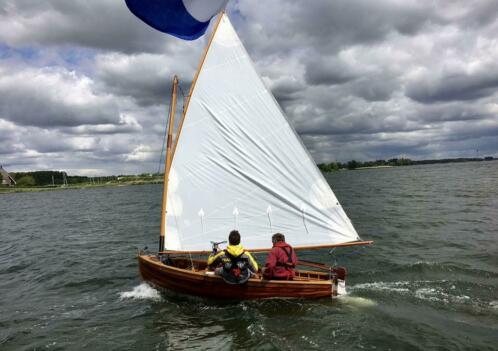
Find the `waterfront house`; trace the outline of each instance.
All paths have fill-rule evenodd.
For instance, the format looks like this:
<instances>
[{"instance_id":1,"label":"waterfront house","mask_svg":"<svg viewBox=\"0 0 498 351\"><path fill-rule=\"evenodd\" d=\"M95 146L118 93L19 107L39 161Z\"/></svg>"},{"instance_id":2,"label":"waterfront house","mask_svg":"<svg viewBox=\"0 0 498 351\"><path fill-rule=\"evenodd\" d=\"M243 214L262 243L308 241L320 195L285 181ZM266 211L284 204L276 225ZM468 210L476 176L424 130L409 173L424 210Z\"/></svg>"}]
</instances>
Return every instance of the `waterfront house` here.
<instances>
[{"instance_id":1,"label":"waterfront house","mask_svg":"<svg viewBox=\"0 0 498 351\"><path fill-rule=\"evenodd\" d=\"M0 165L0 172L2 179L1 185L4 186L12 186L16 185L16 183L13 177Z\"/></svg>"}]
</instances>

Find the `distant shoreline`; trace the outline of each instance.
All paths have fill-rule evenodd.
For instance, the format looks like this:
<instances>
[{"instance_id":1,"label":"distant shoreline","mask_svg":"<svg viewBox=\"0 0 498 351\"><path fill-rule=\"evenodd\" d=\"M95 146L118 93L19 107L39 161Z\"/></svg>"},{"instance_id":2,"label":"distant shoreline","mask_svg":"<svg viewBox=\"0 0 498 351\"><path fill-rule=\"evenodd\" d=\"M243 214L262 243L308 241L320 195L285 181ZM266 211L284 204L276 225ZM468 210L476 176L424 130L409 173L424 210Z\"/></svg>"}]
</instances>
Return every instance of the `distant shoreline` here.
<instances>
[{"instance_id":1,"label":"distant shoreline","mask_svg":"<svg viewBox=\"0 0 498 351\"><path fill-rule=\"evenodd\" d=\"M40 185L33 185L29 184L13 186L0 186L0 195L4 194L24 192L37 192L63 190L88 189L136 185L155 184L163 184L163 174L159 173L151 174L112 176L95 177L75 176L67 176L68 184L64 186L60 180L58 184L47 184L46 179L50 179L51 183L55 179L60 179L62 172L56 171L39 171L37 172L23 172L11 173L19 175L20 179L27 176L31 178L32 184L42 184ZM327 164L318 164L319 169L325 173L348 170L362 170L392 168L400 166L405 166L452 163L473 162L485 162L498 160L498 158L488 157L486 158L467 158L413 161L409 159L396 159L361 162L353 160L346 163L334 162Z\"/></svg>"},{"instance_id":2,"label":"distant shoreline","mask_svg":"<svg viewBox=\"0 0 498 351\"><path fill-rule=\"evenodd\" d=\"M488 156L483 158L464 158L428 160L413 160L406 158L395 158L387 160L365 161L365 162L353 160L344 163L338 162L325 163L317 164L320 170L325 173L343 170L358 170L367 169L388 168L402 166L424 165L433 164L459 163L468 162L487 162L497 160L497 158Z\"/></svg>"},{"instance_id":3,"label":"distant shoreline","mask_svg":"<svg viewBox=\"0 0 498 351\"><path fill-rule=\"evenodd\" d=\"M372 166L360 167L356 168L356 170L371 169L388 168L392 168L396 166L388 165L381 165L379 166Z\"/></svg>"},{"instance_id":4,"label":"distant shoreline","mask_svg":"<svg viewBox=\"0 0 498 351\"><path fill-rule=\"evenodd\" d=\"M138 185L157 184L162 184L162 181L152 180L137 179L133 181L113 182L102 183L98 184L87 183L73 184L66 186L59 185L53 186L44 186L20 187L16 186L8 187L0 187L0 194L18 193L25 192L36 192L55 191L74 190L93 189L102 188L117 187Z\"/></svg>"}]
</instances>

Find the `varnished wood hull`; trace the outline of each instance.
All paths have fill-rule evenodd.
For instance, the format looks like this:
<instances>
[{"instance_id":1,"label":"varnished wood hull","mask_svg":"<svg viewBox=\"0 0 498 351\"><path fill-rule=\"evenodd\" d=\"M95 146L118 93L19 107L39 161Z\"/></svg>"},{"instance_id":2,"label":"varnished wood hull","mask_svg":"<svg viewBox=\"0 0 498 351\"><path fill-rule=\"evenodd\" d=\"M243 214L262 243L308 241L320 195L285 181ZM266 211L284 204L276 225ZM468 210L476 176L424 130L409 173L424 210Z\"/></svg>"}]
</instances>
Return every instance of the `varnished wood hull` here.
<instances>
[{"instance_id":1,"label":"varnished wood hull","mask_svg":"<svg viewBox=\"0 0 498 351\"><path fill-rule=\"evenodd\" d=\"M140 273L143 280L155 286L181 293L217 299L228 299L232 300L255 299L278 297L299 298L312 298L329 297L337 295L337 279L329 279L326 273L297 271L303 275L297 280L290 281L266 280L259 278L252 278L244 285L229 285L220 277L208 274L203 270L194 270L186 268L179 268L161 263L157 257L152 255L138 255Z\"/></svg>"}]
</instances>

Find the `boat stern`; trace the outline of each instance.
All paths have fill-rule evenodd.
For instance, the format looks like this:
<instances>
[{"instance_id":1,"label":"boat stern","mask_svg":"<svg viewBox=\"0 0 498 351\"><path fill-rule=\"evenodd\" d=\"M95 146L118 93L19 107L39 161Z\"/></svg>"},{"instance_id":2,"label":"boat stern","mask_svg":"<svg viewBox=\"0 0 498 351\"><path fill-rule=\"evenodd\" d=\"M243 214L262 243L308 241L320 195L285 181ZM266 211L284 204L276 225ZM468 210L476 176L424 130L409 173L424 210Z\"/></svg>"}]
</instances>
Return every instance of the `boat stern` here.
<instances>
[{"instance_id":1,"label":"boat stern","mask_svg":"<svg viewBox=\"0 0 498 351\"><path fill-rule=\"evenodd\" d=\"M347 294L346 287L346 281L344 280L338 279L337 281L336 288L336 292L337 292L336 296L340 296L345 295Z\"/></svg>"},{"instance_id":2,"label":"boat stern","mask_svg":"<svg viewBox=\"0 0 498 351\"><path fill-rule=\"evenodd\" d=\"M333 296L336 297L342 296L347 294L346 285L346 281L347 271L345 267L336 267L333 269L335 276L333 280Z\"/></svg>"}]
</instances>

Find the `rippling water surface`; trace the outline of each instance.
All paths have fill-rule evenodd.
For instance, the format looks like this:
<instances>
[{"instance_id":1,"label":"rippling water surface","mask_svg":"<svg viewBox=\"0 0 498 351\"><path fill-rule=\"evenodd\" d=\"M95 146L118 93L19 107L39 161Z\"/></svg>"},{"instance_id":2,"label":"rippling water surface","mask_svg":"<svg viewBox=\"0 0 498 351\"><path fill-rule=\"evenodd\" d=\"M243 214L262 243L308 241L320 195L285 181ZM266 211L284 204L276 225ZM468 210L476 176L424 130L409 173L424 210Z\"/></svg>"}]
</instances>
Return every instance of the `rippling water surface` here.
<instances>
[{"instance_id":1,"label":"rippling water surface","mask_svg":"<svg viewBox=\"0 0 498 351\"><path fill-rule=\"evenodd\" d=\"M301 253L300 258L347 265L349 269L349 295L341 299L296 300L275 299L259 301L224 303L158 292L139 281L135 256L137 248L156 246L159 221L161 186L152 185L0 195L0 350L58 349L63 350L189 349L210 350L253 349L268 350L334 349L339 350L375 349L386 350L494 350L498 349L498 162L418 166L331 173L327 178L363 239L374 240L375 244L370 248Z\"/></svg>"}]
</instances>

